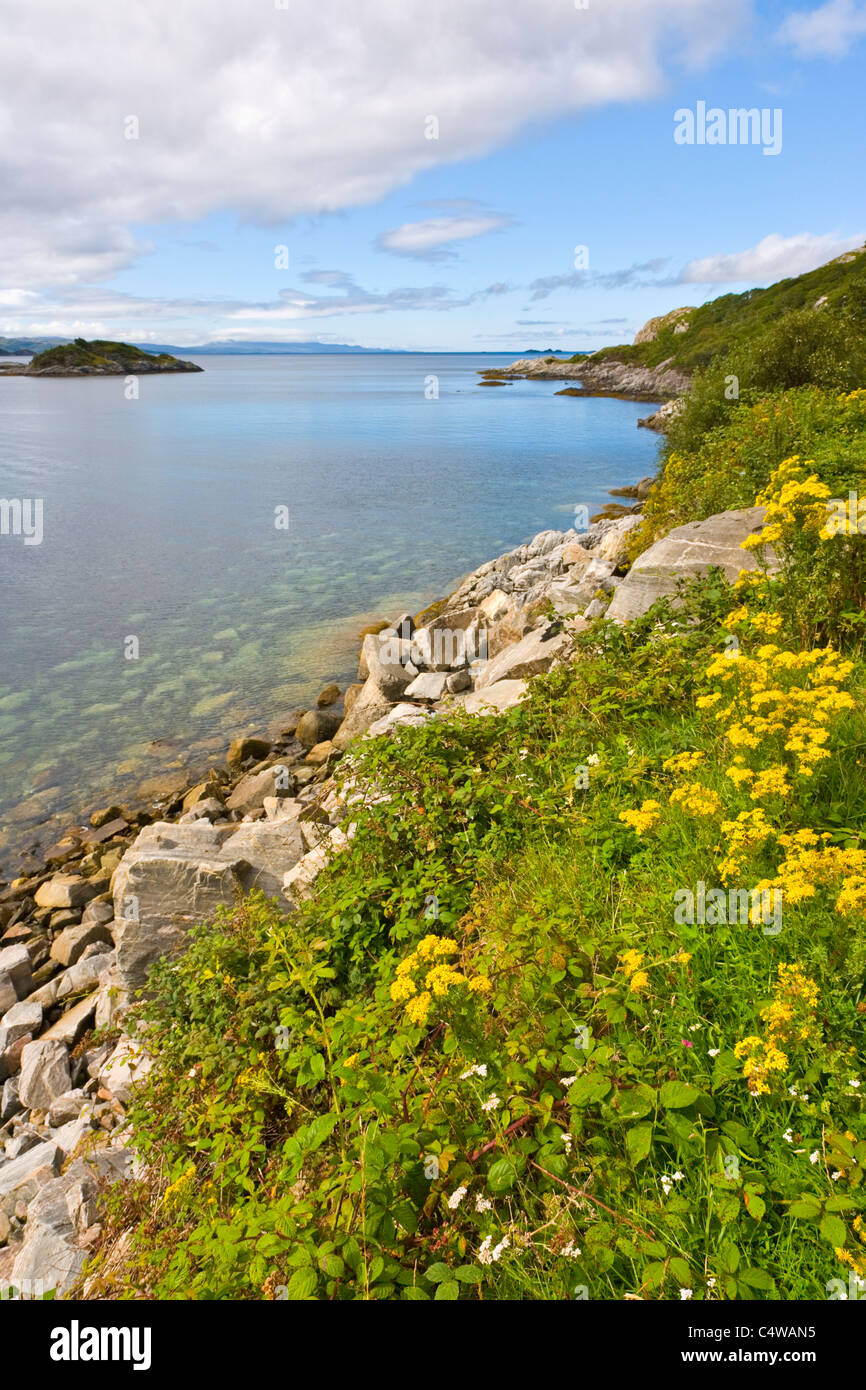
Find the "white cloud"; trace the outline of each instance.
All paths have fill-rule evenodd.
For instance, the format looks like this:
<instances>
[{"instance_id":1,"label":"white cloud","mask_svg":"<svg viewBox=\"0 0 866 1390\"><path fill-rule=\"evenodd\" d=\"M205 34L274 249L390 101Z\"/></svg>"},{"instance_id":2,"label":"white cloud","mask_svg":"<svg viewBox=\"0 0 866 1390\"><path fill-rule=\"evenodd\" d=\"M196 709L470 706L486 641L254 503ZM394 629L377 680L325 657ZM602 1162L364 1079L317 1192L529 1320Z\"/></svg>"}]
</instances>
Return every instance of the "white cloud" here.
<instances>
[{"instance_id":1,"label":"white cloud","mask_svg":"<svg viewBox=\"0 0 866 1390\"><path fill-rule=\"evenodd\" d=\"M816 10L798 12L788 16L777 31L777 40L795 49L799 57L810 58L817 56L838 58L845 56L856 40L866 34L866 5L855 5L852 0L829 0Z\"/></svg>"},{"instance_id":2,"label":"white cloud","mask_svg":"<svg viewBox=\"0 0 866 1390\"><path fill-rule=\"evenodd\" d=\"M409 222L381 234L377 243L380 249L400 255L428 261L447 259L457 254L450 248L457 242L473 239L512 224L511 219L501 214L477 211L462 215L442 216L416 222Z\"/></svg>"},{"instance_id":3,"label":"white cloud","mask_svg":"<svg viewBox=\"0 0 866 1390\"><path fill-rule=\"evenodd\" d=\"M808 272L836 257L863 244L864 233L842 239L833 234L820 235L802 233L789 237L771 234L763 238L755 247L736 253L720 254L694 259L686 264L675 283L724 284L744 282L754 285L769 283Z\"/></svg>"},{"instance_id":4,"label":"white cloud","mask_svg":"<svg viewBox=\"0 0 866 1390\"><path fill-rule=\"evenodd\" d=\"M325 0L278 9L273 2L148 0L132 6L96 0L41 0L4 8L0 74L0 286L61 285L107 278L141 255L133 228L190 221L227 209L242 218L272 224L372 203L427 169L480 156L508 142L528 124L611 103L643 100L664 90L666 68L704 63L738 31L750 10L750 0L609 0L580 11L565 0L540 0L492 11L488 0L365 0ZM439 121L439 139L424 138L429 114ZM138 119L138 139L124 138L130 116Z\"/></svg>"}]
</instances>

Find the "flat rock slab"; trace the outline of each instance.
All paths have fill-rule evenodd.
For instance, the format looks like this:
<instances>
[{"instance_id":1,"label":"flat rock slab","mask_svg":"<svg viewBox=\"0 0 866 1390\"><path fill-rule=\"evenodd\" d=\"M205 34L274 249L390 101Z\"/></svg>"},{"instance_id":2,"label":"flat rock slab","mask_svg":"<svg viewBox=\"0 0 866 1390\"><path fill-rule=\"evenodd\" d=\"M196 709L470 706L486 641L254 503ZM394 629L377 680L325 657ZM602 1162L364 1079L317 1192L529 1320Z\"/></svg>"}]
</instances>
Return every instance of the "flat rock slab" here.
<instances>
[{"instance_id":1,"label":"flat rock slab","mask_svg":"<svg viewBox=\"0 0 866 1390\"><path fill-rule=\"evenodd\" d=\"M475 690L469 693L463 702L464 708L471 714L495 714L500 713L517 705L523 697L527 688L525 680L502 680L481 690Z\"/></svg>"},{"instance_id":2,"label":"flat rock slab","mask_svg":"<svg viewBox=\"0 0 866 1390\"><path fill-rule=\"evenodd\" d=\"M144 987L148 968L158 958L182 947L190 926L212 918L221 906L232 908L251 888L259 887L269 896L281 896L284 874L301 859L305 847L295 820L261 821L237 825L214 826L203 820L181 825L158 822L144 828L117 868L113 881L118 980L122 990L131 991Z\"/></svg>"},{"instance_id":3,"label":"flat rock slab","mask_svg":"<svg viewBox=\"0 0 866 1390\"><path fill-rule=\"evenodd\" d=\"M544 640L544 628L530 630L519 642L505 648L485 666L476 681L476 692L487 689L502 681L517 681L550 669L556 659L564 656L571 647L571 636L565 632L560 632Z\"/></svg>"},{"instance_id":4,"label":"flat rock slab","mask_svg":"<svg viewBox=\"0 0 866 1390\"><path fill-rule=\"evenodd\" d=\"M46 1182L54 1178L63 1158L63 1151L54 1142L44 1142L28 1150L18 1158L0 1166L0 1205L8 1205L7 1199L27 1201Z\"/></svg>"},{"instance_id":5,"label":"flat rock slab","mask_svg":"<svg viewBox=\"0 0 866 1390\"><path fill-rule=\"evenodd\" d=\"M677 527L638 557L627 575L617 587L607 613L608 619L621 623L631 621L645 613L659 597L676 595L678 581L703 574L713 567L721 569L730 582L735 581L741 570L755 570L757 563L753 552L741 549L741 542L762 529L766 515L763 506L720 513L701 521Z\"/></svg>"}]
</instances>

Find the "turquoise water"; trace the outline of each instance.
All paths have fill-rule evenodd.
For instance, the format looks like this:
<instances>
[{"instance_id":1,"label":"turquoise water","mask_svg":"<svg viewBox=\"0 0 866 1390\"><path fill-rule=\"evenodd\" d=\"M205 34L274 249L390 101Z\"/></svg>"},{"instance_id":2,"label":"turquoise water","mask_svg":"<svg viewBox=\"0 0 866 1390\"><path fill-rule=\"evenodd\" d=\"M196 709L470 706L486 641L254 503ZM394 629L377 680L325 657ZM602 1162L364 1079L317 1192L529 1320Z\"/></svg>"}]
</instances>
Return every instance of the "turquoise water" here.
<instances>
[{"instance_id":1,"label":"turquoise water","mask_svg":"<svg viewBox=\"0 0 866 1390\"><path fill-rule=\"evenodd\" d=\"M126 400L123 380L0 379L0 497L43 498L43 543L25 546L22 535L0 535L0 864L51 815L74 816L171 764L219 760L229 737L306 703L326 681L353 678L358 629L366 622L438 598L463 573L544 528L567 528L575 505L607 502L607 489L654 471L658 437L635 427L646 403L554 396L562 383L522 381L496 388L477 386L476 369L505 364L511 356L420 355L201 358L204 374L141 378L139 400ZM288 529L274 525L280 509L288 508Z\"/></svg>"}]
</instances>

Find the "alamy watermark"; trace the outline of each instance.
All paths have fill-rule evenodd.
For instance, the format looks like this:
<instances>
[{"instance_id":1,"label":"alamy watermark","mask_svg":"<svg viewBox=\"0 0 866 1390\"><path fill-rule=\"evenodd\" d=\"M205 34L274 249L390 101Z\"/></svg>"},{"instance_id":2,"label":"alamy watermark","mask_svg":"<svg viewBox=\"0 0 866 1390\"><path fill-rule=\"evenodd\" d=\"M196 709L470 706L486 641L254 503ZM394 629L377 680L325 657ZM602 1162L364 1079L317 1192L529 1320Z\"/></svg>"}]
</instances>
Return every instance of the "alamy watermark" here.
<instances>
[{"instance_id":1,"label":"alamy watermark","mask_svg":"<svg viewBox=\"0 0 866 1390\"><path fill-rule=\"evenodd\" d=\"M43 498L0 498L0 536L14 535L23 537L25 545L40 545L43 539Z\"/></svg>"},{"instance_id":2,"label":"alamy watermark","mask_svg":"<svg viewBox=\"0 0 866 1390\"><path fill-rule=\"evenodd\" d=\"M674 142L681 145L761 145L763 155L777 156L782 151L782 108L731 108L707 107L707 102L697 101L695 110L680 108L674 112Z\"/></svg>"},{"instance_id":3,"label":"alamy watermark","mask_svg":"<svg viewBox=\"0 0 866 1390\"><path fill-rule=\"evenodd\" d=\"M694 891L690 888L676 889L673 895L675 904L674 919L676 924L708 925L763 924L763 935L774 936L780 933L782 926L782 891L777 888L731 888L727 890L707 887L705 881L699 880Z\"/></svg>"}]
</instances>

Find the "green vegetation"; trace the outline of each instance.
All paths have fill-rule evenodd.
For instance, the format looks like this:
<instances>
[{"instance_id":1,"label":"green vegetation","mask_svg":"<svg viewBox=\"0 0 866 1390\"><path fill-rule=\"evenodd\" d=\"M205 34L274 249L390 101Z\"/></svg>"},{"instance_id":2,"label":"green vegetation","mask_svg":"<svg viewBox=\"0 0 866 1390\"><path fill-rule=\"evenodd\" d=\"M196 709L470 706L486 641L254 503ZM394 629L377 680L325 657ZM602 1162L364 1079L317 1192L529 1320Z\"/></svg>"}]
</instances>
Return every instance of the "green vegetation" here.
<instances>
[{"instance_id":1,"label":"green vegetation","mask_svg":"<svg viewBox=\"0 0 866 1390\"><path fill-rule=\"evenodd\" d=\"M760 501L768 510L753 569L732 586L713 573L623 629L600 620L578 638L575 659L531 683L525 703L500 718L472 719L459 713L356 747L339 767L352 792L353 839L317 879L314 896L289 918L259 896L195 932L187 954L155 966L140 1023L156 1063L130 1114L144 1175L113 1195L102 1250L94 1262L97 1296L220 1299L821 1299L851 1294L850 1279L866 1279L866 883L863 604L866 544L857 524L840 530L834 501L862 488L866 474L866 391L851 387L860 370L852 301L822 344L809 327L788 353L769 350L786 321L769 326L750 360L755 378L717 421L697 390L650 501L640 545L678 521Z\"/></svg>"},{"instance_id":2,"label":"green vegetation","mask_svg":"<svg viewBox=\"0 0 866 1390\"><path fill-rule=\"evenodd\" d=\"M781 281L765 289L752 289L737 295L724 295L697 308L691 314L687 331L676 335L672 325L665 326L654 340L645 343L607 347L593 354L591 361L613 360L651 367L673 357L673 365L689 373L703 367L735 348L742 348L752 343L767 327L795 311L813 311L818 301L822 301L821 332L829 332L828 320L847 310L853 299L858 298L861 304L866 293L866 255L860 251L845 256L806 274Z\"/></svg>"}]
</instances>

